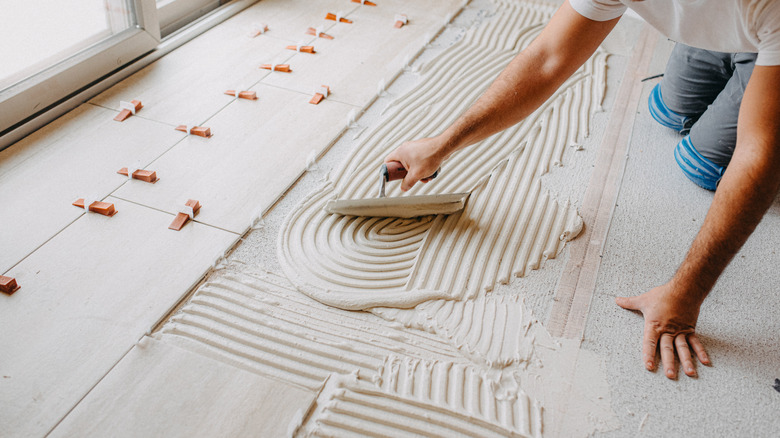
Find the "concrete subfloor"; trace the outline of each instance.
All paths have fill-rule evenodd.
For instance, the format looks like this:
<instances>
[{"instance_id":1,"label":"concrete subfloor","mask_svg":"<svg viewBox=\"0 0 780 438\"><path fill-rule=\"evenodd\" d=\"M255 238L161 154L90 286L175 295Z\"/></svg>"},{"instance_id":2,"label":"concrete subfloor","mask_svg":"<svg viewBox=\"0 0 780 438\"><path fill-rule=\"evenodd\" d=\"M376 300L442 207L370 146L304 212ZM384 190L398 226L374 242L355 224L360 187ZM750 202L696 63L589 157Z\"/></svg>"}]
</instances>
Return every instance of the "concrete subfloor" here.
<instances>
[{"instance_id":1,"label":"concrete subfloor","mask_svg":"<svg viewBox=\"0 0 780 438\"><path fill-rule=\"evenodd\" d=\"M634 125L625 171L606 243L582 346L605 357L613 407L623 427L604 436L777 436L780 432L780 393L773 388L775 379L780 378L780 328L777 264L780 259L780 197L776 200L757 229L724 273L703 305L696 329L714 363L712 367L697 366L698 378L689 378L680 371L677 380L669 380L659 371L652 373L644 370L640 356L643 319L640 314L624 310L615 305L613 297L637 295L669 280L681 262L703 221L712 199L712 193L700 188L687 180L674 161L673 151L681 136L655 123L649 115L646 102L649 92L659 79L645 82ZM649 72L662 73L672 42L660 42Z\"/></svg>"}]
</instances>

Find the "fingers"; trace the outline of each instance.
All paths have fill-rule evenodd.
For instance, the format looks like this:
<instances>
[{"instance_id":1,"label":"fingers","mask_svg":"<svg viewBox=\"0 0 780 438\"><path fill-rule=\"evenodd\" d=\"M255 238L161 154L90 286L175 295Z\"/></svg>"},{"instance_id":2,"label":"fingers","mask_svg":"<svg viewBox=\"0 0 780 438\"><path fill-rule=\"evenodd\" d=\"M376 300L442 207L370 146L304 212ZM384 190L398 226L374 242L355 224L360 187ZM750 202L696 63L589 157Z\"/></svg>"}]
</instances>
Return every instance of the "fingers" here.
<instances>
[{"instance_id":1,"label":"fingers","mask_svg":"<svg viewBox=\"0 0 780 438\"><path fill-rule=\"evenodd\" d=\"M693 349L697 357L702 364L710 366L711 364L710 360L705 350L703 345L695 333L692 333L687 336L687 340L690 345Z\"/></svg>"},{"instance_id":2,"label":"fingers","mask_svg":"<svg viewBox=\"0 0 780 438\"><path fill-rule=\"evenodd\" d=\"M670 334L666 333L660 336L660 353L664 371L667 378L672 379L676 379L675 349L674 348L674 336Z\"/></svg>"},{"instance_id":3,"label":"fingers","mask_svg":"<svg viewBox=\"0 0 780 438\"><path fill-rule=\"evenodd\" d=\"M684 373L690 377L695 377L696 375L688 343L686 334L677 334L674 339L675 348L680 359L681 365Z\"/></svg>"},{"instance_id":4,"label":"fingers","mask_svg":"<svg viewBox=\"0 0 780 438\"><path fill-rule=\"evenodd\" d=\"M395 161L399 161L400 163L401 159L400 154L398 148L396 148L385 157L383 161L385 163L389 163Z\"/></svg>"},{"instance_id":5,"label":"fingers","mask_svg":"<svg viewBox=\"0 0 780 438\"><path fill-rule=\"evenodd\" d=\"M621 307L628 310L640 310L638 297L616 297L615 300L616 304Z\"/></svg>"},{"instance_id":6,"label":"fingers","mask_svg":"<svg viewBox=\"0 0 780 438\"><path fill-rule=\"evenodd\" d=\"M404 178L401 185L401 188L403 192L410 190L416 183L416 182L420 181L420 176L414 171L408 171L407 175Z\"/></svg>"},{"instance_id":7,"label":"fingers","mask_svg":"<svg viewBox=\"0 0 780 438\"><path fill-rule=\"evenodd\" d=\"M656 331L655 328L646 323L645 327L643 341L643 361L647 370L652 372L655 368L655 356L659 335Z\"/></svg>"}]
</instances>

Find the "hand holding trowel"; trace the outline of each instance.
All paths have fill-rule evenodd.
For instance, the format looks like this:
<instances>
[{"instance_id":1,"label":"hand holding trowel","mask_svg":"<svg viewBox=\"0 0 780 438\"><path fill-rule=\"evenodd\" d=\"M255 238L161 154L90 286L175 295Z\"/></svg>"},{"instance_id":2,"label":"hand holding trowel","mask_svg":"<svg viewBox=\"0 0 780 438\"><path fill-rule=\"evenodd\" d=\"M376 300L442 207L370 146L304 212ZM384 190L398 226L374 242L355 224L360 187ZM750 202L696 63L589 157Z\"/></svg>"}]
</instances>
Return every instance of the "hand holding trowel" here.
<instances>
[{"instance_id":1,"label":"hand holding trowel","mask_svg":"<svg viewBox=\"0 0 780 438\"><path fill-rule=\"evenodd\" d=\"M470 193L463 193L436 195L408 196L389 198L385 196L385 184L390 181L401 180L406 176L407 172L399 162L390 162L382 165L380 169L380 185L378 198L347 200L330 200L326 206L326 212L352 216L393 217L408 218L426 215L439 214L450 214L462 210ZM432 179L438 176L439 170L432 175L426 179Z\"/></svg>"}]
</instances>

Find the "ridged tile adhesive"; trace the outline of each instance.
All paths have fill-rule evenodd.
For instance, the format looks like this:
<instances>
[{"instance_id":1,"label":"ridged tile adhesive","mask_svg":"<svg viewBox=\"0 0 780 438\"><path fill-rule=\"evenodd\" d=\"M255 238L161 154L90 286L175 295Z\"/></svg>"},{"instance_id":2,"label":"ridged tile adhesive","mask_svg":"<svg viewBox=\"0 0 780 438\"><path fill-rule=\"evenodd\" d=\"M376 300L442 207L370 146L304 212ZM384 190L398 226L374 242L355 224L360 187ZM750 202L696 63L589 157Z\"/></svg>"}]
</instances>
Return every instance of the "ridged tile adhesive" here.
<instances>
[{"instance_id":1,"label":"ridged tile adhesive","mask_svg":"<svg viewBox=\"0 0 780 438\"><path fill-rule=\"evenodd\" d=\"M557 256L584 226L576 208L542 188L541 177L562 164L564 150L587 137L591 115L600 110L606 86L606 53L599 49L546 103L521 123L451 157L434 183L416 185L410 195L472 192L465 209L458 214L407 219L352 217L326 214L323 207L330 199L362 199L376 196L378 170L384 156L403 141L439 134L478 98L509 61L539 33L556 9L547 3L494 0L492 16L466 31L464 37L419 69L420 80L412 89L395 99L383 113L381 123L368 127L333 178L303 199L286 219L279 234L277 253L284 275L229 267L214 274L161 330L161 339L246 369L320 392L314 404L302 408L287 430L293 436L475 436L539 437L548 432L574 431L581 436L615 427L599 359L570 342L554 340L524 306L522 297L490 294L497 283L505 284ZM388 196L402 196L398 183L388 187ZM589 379L575 379L575 369L587 369Z\"/></svg>"},{"instance_id":2,"label":"ridged tile adhesive","mask_svg":"<svg viewBox=\"0 0 780 438\"><path fill-rule=\"evenodd\" d=\"M590 114L600 109L605 87L606 53L599 51L540 108L519 124L449 158L436 182L416 185L410 195L472 192L465 209L458 214L407 219L356 217L327 214L322 207L331 199L362 199L376 196L378 170L385 155L406 140L435 135L452 123L486 88L510 60L538 34L555 9L551 5L535 3L496 2L497 14L483 25L470 29L464 37L423 68L419 84L394 102L379 125L367 132L333 179L302 201L288 218L279 237L278 256L285 273L300 291L323 303L344 309L356 310L377 307L412 307L432 299L466 300L493 289L496 283L507 284L512 276L521 277L561 251L565 243L580 234L583 221L569 201L561 202L541 187L541 177L561 162L566 146L578 143L587 136ZM398 183L388 188L388 196L402 196Z\"/></svg>"}]
</instances>

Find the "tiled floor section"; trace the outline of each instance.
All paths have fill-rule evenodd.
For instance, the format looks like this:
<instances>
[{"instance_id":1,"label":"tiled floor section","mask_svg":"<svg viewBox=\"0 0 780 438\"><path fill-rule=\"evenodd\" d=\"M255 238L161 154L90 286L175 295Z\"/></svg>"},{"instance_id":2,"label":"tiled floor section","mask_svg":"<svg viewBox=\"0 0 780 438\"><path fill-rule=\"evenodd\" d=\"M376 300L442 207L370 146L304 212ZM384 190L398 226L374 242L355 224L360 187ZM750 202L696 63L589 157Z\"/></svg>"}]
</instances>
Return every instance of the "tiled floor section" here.
<instances>
[{"instance_id":1,"label":"tiled floor section","mask_svg":"<svg viewBox=\"0 0 780 438\"><path fill-rule=\"evenodd\" d=\"M104 198L128 181L116 172L123 167L148 164L164 153L185 135L161 123L133 116L122 124L114 121L115 112L91 105L82 106L43 129L0 153L0 245L0 273L5 272L85 213L70 203L80 197ZM129 185L145 184L133 180Z\"/></svg>"},{"instance_id":2,"label":"tiled floor section","mask_svg":"<svg viewBox=\"0 0 780 438\"><path fill-rule=\"evenodd\" d=\"M264 377L146 337L74 411L50 436L55 437L90 436L94 437L123 435L130 431L136 436L168 436L239 437L243 436L270 437L284 436L291 421L299 414L297 405L310 403L317 396L314 392Z\"/></svg>"},{"instance_id":3,"label":"tiled floor section","mask_svg":"<svg viewBox=\"0 0 780 438\"><path fill-rule=\"evenodd\" d=\"M52 430L133 346L187 294L209 269L305 170L309 160L322 152L344 131L350 111L358 113L374 99L379 80L393 78L403 66L403 60L421 50L425 39L439 31L446 15L456 12L462 4L455 1L437 2L436 9L423 8L408 1L392 1L387 8L362 6L345 0L329 0L314 4L300 0L263 0L91 100L57 121L0 153L0 274L14 276L22 287L14 296L0 295L0 375L0 423L6 436L41 436ZM69 205L78 197L93 197L115 203L119 213L111 218L89 213ZM203 206L199 215L179 233L166 228L186 199L198 199ZM137 166L157 171L160 181L155 184L131 181L115 173L121 168ZM141 99L145 108L123 123L113 122L120 100ZM189 136L172 129L178 124L210 126L214 135L211 139ZM308 104L315 86L332 80L333 96L317 106ZM233 88L256 90L258 101L236 100L222 92ZM259 69L260 64L289 62L295 71L288 75ZM325 21L326 12L354 13L355 25ZM301 41L314 44L318 54L298 54L284 47ZM327 41L304 34L311 25L343 38ZM392 16L402 8L413 21L403 29L393 28ZM317 76L316 63L350 72L347 76ZM258 22L269 25L268 33L251 39L249 32ZM389 50L398 52L391 62L382 62ZM133 360L144 355L134 350L127 357Z\"/></svg>"},{"instance_id":4,"label":"tiled floor section","mask_svg":"<svg viewBox=\"0 0 780 438\"><path fill-rule=\"evenodd\" d=\"M12 269L10 275L16 277L22 288L12 296L0 295L0 320L3 326L0 342L2 378L0 382L2 405L0 420L8 436L40 436L48 432L127 352L135 343L175 306L185 292L193 287L223 249L237 241L238 235L197 223L188 225L179 233L166 229L173 216L147 207L108 197L106 201L115 203L118 213L111 218L95 214L83 215Z\"/></svg>"},{"instance_id":5,"label":"tiled floor section","mask_svg":"<svg viewBox=\"0 0 780 438\"><path fill-rule=\"evenodd\" d=\"M161 179L157 184L126 184L116 192L116 196L172 213L189 198L199 200L203 206L198 221L237 233L244 233L252 219L273 203L305 170L308 156L322 152L345 127L348 113L355 107L326 99L318 105L308 104L310 96L261 84L251 88L260 96L257 101L235 99L206 123L214 135L209 139L189 135L148 167L158 172Z\"/></svg>"}]
</instances>

